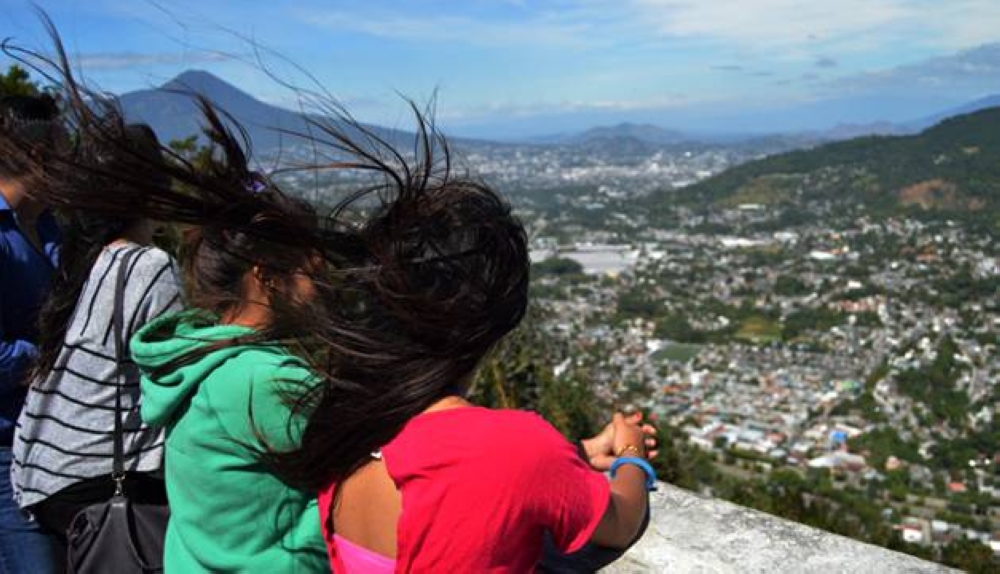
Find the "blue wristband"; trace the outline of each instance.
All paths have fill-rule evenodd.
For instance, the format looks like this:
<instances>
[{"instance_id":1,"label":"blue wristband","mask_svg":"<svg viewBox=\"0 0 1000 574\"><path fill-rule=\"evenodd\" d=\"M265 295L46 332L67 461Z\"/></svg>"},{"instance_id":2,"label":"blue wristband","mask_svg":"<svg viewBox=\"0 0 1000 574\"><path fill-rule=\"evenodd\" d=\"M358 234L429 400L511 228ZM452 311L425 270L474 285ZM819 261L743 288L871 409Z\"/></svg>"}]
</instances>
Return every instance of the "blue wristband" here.
<instances>
[{"instance_id":1,"label":"blue wristband","mask_svg":"<svg viewBox=\"0 0 1000 574\"><path fill-rule=\"evenodd\" d=\"M645 472L646 476L646 481L645 486L647 491L652 491L656 490L656 473L652 466L644 459L636 457L618 457L611 465L609 473L612 479L614 478L617 470L621 465L630 464L637 466Z\"/></svg>"}]
</instances>

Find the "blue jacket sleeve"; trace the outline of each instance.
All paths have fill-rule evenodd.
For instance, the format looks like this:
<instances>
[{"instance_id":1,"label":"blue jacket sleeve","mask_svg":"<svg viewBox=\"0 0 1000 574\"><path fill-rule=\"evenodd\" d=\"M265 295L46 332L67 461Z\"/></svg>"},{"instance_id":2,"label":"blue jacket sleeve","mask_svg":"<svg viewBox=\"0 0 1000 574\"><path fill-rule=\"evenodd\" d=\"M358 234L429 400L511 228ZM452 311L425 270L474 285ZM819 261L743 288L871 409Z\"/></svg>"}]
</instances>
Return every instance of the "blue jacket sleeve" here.
<instances>
[{"instance_id":1,"label":"blue jacket sleeve","mask_svg":"<svg viewBox=\"0 0 1000 574\"><path fill-rule=\"evenodd\" d=\"M35 356L35 346L25 340L0 341L0 392L7 392L22 384L21 380Z\"/></svg>"},{"instance_id":2,"label":"blue jacket sleeve","mask_svg":"<svg viewBox=\"0 0 1000 574\"><path fill-rule=\"evenodd\" d=\"M21 379L34 358L36 353L35 345L28 341L19 339L7 340L4 335L3 318L0 315L0 393L6 393L21 385Z\"/></svg>"},{"instance_id":3,"label":"blue jacket sleeve","mask_svg":"<svg viewBox=\"0 0 1000 574\"><path fill-rule=\"evenodd\" d=\"M0 394L6 394L22 384L21 380L36 354L36 346L28 340L8 338L7 325L3 312L3 291L0 287ZM7 246L0 241L0 285L6 288L7 277L3 274L3 260L7 255Z\"/></svg>"}]
</instances>

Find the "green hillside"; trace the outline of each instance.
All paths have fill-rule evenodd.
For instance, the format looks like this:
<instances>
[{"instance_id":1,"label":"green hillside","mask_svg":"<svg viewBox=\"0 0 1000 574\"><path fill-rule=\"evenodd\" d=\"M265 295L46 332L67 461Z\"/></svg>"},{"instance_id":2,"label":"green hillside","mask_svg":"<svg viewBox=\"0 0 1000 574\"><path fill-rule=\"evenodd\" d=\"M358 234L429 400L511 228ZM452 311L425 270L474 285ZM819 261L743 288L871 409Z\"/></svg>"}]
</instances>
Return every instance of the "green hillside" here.
<instances>
[{"instance_id":1,"label":"green hillside","mask_svg":"<svg viewBox=\"0 0 1000 574\"><path fill-rule=\"evenodd\" d=\"M773 156L736 167L677 193L674 200L685 204L722 207L747 203L806 207L815 202L860 206L875 214L888 214L908 209L930 213L968 213L994 221L1000 209L1000 108L990 108L973 113L951 118L917 135L909 136L870 136Z\"/></svg>"}]
</instances>

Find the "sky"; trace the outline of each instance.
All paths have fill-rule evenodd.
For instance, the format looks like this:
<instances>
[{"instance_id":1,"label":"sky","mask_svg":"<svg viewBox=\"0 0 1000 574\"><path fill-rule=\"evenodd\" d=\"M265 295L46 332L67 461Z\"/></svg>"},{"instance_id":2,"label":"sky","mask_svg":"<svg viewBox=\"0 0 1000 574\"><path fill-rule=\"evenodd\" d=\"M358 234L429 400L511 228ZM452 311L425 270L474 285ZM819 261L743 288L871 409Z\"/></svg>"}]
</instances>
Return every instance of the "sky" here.
<instances>
[{"instance_id":1,"label":"sky","mask_svg":"<svg viewBox=\"0 0 1000 574\"><path fill-rule=\"evenodd\" d=\"M698 132L730 133L822 129L839 124L914 120L1000 91L1000 0L495 0L271 0L35 0L53 20L84 76L103 89L118 93L160 85L185 69L205 69L267 102L294 107L295 94L260 70L262 64L287 83L310 87L314 82L337 97L360 119L385 125L406 124L401 94L425 102L435 95L438 121L452 134L482 137L515 138L567 132L627 121ZM31 3L21 0L2 0L0 34L22 45L44 49L50 45Z\"/></svg>"}]
</instances>

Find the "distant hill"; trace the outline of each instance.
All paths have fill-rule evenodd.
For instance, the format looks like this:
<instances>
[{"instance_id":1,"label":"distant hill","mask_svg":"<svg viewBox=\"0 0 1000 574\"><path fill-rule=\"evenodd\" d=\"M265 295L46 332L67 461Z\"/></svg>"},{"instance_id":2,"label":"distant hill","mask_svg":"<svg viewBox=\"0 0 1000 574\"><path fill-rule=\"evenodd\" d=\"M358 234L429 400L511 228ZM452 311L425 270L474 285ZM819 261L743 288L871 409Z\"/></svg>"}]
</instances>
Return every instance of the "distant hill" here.
<instances>
[{"instance_id":1,"label":"distant hill","mask_svg":"<svg viewBox=\"0 0 1000 574\"><path fill-rule=\"evenodd\" d=\"M725 204L806 205L814 201L846 205L863 205L873 212L892 212L908 206L919 206L927 210L999 213L1000 209L1000 106L950 118L915 136L869 136L824 145L812 149L789 152L744 164L671 195L671 200L699 204Z\"/></svg>"},{"instance_id":2,"label":"distant hill","mask_svg":"<svg viewBox=\"0 0 1000 574\"><path fill-rule=\"evenodd\" d=\"M614 125L594 127L580 132L564 132L528 138L525 143L548 145L572 145L586 148L602 144L623 143L631 147L644 146L650 148L684 145L733 145L760 146L766 150L781 149L785 150L808 147L823 143L874 135L908 135L915 134L950 117L966 114L987 108L1000 106L1000 94L988 96L927 116L901 122L875 121L864 123L840 123L827 128L799 131L777 132L768 134L744 132L721 133L674 130L647 123L639 124L626 122Z\"/></svg>"},{"instance_id":3,"label":"distant hill","mask_svg":"<svg viewBox=\"0 0 1000 574\"><path fill-rule=\"evenodd\" d=\"M593 127L580 132L568 132L544 135L528 138L524 143L555 145L591 145L603 142L628 141L635 143L654 145L673 144L691 141L699 139L680 131L667 129L651 124L639 124L626 122L615 125Z\"/></svg>"},{"instance_id":4,"label":"distant hill","mask_svg":"<svg viewBox=\"0 0 1000 574\"><path fill-rule=\"evenodd\" d=\"M916 132L925 129L938 123L950 117L967 114L984 109L995 107L1000 107L1000 94L994 94L978 99L948 110L907 123L906 126Z\"/></svg>"},{"instance_id":5,"label":"distant hill","mask_svg":"<svg viewBox=\"0 0 1000 574\"><path fill-rule=\"evenodd\" d=\"M277 147L283 139L274 129L303 130L306 124L301 115L264 103L207 72L199 71L187 71L157 88L126 93L119 98L126 117L131 121L140 121L149 124L164 142L176 139L181 139L201 133L200 115L191 94L201 94L234 116L250 133L255 148L262 150Z\"/></svg>"},{"instance_id":6,"label":"distant hill","mask_svg":"<svg viewBox=\"0 0 1000 574\"><path fill-rule=\"evenodd\" d=\"M902 122L879 121L855 124L849 123L839 124L826 129L806 132L802 134L826 141L837 141L872 135L909 135L916 134L939 123L947 118L962 115L989 108L1000 106L1000 95L991 95L927 116Z\"/></svg>"},{"instance_id":7,"label":"distant hill","mask_svg":"<svg viewBox=\"0 0 1000 574\"><path fill-rule=\"evenodd\" d=\"M863 124L839 124L831 128L816 133L816 138L827 141L838 141L866 136L877 135L903 135L919 131L919 129L911 129L904 125L894 123L886 121L880 121Z\"/></svg>"},{"instance_id":8,"label":"distant hill","mask_svg":"<svg viewBox=\"0 0 1000 574\"><path fill-rule=\"evenodd\" d=\"M120 96L119 100L127 120L148 123L163 142L201 134L201 117L192 95L199 93L230 114L246 129L256 152L272 153L302 142L298 139L281 133L281 130L300 132L307 131L306 116L263 102L208 72L195 70L185 72L157 88L130 92ZM393 142L411 143L414 134L382 127L364 124L381 137Z\"/></svg>"},{"instance_id":9,"label":"distant hill","mask_svg":"<svg viewBox=\"0 0 1000 574\"><path fill-rule=\"evenodd\" d=\"M627 122L612 126L595 127L568 138L562 143L575 144L606 141L626 140L630 139L649 144L674 144L697 139L680 131L662 128L651 124L636 124Z\"/></svg>"},{"instance_id":10,"label":"distant hill","mask_svg":"<svg viewBox=\"0 0 1000 574\"><path fill-rule=\"evenodd\" d=\"M806 132L802 135L809 135L819 140L836 141L874 135L909 135L916 134L949 118L970 113L989 108L1000 106L1000 94L987 96L928 116L901 122L879 121L859 124L839 124L827 129L816 131Z\"/></svg>"}]
</instances>

